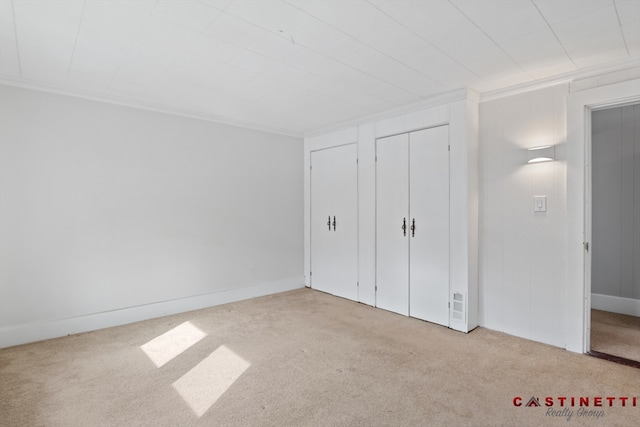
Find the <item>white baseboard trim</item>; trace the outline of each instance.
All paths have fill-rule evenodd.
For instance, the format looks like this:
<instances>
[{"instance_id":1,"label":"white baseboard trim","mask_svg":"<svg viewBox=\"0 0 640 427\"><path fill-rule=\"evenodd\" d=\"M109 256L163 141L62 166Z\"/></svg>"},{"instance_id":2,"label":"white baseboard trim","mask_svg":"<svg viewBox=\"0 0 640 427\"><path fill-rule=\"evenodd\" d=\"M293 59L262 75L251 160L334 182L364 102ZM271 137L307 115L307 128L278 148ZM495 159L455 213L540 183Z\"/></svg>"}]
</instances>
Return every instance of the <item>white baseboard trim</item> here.
<instances>
[{"instance_id":1,"label":"white baseboard trim","mask_svg":"<svg viewBox=\"0 0 640 427\"><path fill-rule=\"evenodd\" d=\"M591 308L594 309L640 317L640 300L605 295L592 293L591 298Z\"/></svg>"},{"instance_id":2,"label":"white baseboard trim","mask_svg":"<svg viewBox=\"0 0 640 427\"><path fill-rule=\"evenodd\" d=\"M0 327L0 348L8 347L23 344L121 325L149 319L185 312L277 293L303 288L305 283L302 277L294 277L276 281L256 284L251 286L241 288L224 290L173 300L154 303L104 312L48 321L30 323L12 326Z\"/></svg>"}]
</instances>

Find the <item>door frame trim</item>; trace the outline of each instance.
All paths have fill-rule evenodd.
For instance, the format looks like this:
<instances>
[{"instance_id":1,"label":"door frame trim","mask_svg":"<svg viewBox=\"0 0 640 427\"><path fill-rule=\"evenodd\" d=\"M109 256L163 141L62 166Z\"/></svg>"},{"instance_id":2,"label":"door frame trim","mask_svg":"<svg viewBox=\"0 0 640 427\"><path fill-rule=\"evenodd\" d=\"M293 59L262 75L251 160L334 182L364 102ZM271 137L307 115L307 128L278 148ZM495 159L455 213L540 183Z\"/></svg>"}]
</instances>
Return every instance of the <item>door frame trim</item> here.
<instances>
[{"instance_id":1,"label":"door frame trim","mask_svg":"<svg viewBox=\"0 0 640 427\"><path fill-rule=\"evenodd\" d=\"M590 265L590 254L585 248L585 243L590 242L591 234L590 212L591 190L591 111L640 101L640 78L623 82L572 93L567 96L567 212L566 224L567 240L567 279L565 291L566 316L565 321L565 341L567 350L579 353L588 353L590 344L590 312L591 300Z\"/></svg>"}]
</instances>

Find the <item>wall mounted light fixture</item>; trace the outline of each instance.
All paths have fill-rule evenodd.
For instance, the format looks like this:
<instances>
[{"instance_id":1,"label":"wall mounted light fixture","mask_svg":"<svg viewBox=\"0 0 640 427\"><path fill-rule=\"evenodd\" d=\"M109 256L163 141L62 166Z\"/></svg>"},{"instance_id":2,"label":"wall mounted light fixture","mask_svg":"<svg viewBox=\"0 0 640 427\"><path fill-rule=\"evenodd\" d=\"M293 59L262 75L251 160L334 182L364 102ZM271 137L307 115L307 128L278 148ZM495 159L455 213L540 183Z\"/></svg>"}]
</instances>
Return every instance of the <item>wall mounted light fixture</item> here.
<instances>
[{"instance_id":1,"label":"wall mounted light fixture","mask_svg":"<svg viewBox=\"0 0 640 427\"><path fill-rule=\"evenodd\" d=\"M551 145L546 146L534 147L528 149L528 163L536 163L549 161L553 161L555 158L555 147Z\"/></svg>"}]
</instances>

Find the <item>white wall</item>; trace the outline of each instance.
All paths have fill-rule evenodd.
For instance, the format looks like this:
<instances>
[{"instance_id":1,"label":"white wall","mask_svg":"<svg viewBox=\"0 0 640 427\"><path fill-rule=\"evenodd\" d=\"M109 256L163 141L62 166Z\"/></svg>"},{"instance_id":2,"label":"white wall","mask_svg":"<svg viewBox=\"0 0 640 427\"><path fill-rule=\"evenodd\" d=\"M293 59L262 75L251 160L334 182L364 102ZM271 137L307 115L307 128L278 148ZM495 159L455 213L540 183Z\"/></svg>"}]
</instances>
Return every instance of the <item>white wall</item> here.
<instances>
[{"instance_id":1,"label":"white wall","mask_svg":"<svg viewBox=\"0 0 640 427\"><path fill-rule=\"evenodd\" d=\"M637 96L638 82L629 79L638 76L638 68L590 78L480 103L479 112L480 175L479 180L480 210L480 326L580 352L589 350L585 340L588 335L588 298L585 294L585 255L583 243L591 238L585 234L585 153L584 122L585 106L622 102ZM556 147L554 162L527 164L527 148L550 144ZM533 199L535 195L547 195L547 213L533 213Z\"/></svg>"},{"instance_id":2,"label":"white wall","mask_svg":"<svg viewBox=\"0 0 640 427\"><path fill-rule=\"evenodd\" d=\"M2 86L0 100L0 347L112 325L303 286L303 141L299 139L58 95Z\"/></svg>"},{"instance_id":3,"label":"white wall","mask_svg":"<svg viewBox=\"0 0 640 427\"><path fill-rule=\"evenodd\" d=\"M636 104L592 112L592 205L593 209L592 226L592 262L591 291L596 294L640 300L640 105Z\"/></svg>"},{"instance_id":4,"label":"white wall","mask_svg":"<svg viewBox=\"0 0 640 427\"><path fill-rule=\"evenodd\" d=\"M566 244L566 165L564 151L566 139L566 106L567 84L481 103L479 110L479 126L480 174L479 179L480 215L480 325L495 330L561 347L565 345L563 329L564 323ZM527 148L550 144L556 145L556 162L527 164ZM533 213L533 195L547 195L547 213Z\"/></svg>"}]
</instances>

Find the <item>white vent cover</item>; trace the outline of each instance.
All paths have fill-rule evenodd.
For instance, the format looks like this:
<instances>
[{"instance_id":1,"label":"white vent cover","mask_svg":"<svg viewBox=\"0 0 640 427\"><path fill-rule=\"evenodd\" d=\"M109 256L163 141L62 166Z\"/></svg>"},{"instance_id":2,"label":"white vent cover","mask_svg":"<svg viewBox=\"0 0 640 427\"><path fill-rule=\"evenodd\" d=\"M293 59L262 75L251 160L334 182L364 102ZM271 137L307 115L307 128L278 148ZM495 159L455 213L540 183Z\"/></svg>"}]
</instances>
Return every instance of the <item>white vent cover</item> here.
<instances>
[{"instance_id":1,"label":"white vent cover","mask_svg":"<svg viewBox=\"0 0 640 427\"><path fill-rule=\"evenodd\" d=\"M453 303L451 312L452 320L459 322L466 322L465 315L466 312L465 307L465 298L462 292L454 292L452 296L452 301Z\"/></svg>"}]
</instances>

